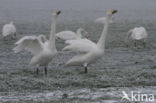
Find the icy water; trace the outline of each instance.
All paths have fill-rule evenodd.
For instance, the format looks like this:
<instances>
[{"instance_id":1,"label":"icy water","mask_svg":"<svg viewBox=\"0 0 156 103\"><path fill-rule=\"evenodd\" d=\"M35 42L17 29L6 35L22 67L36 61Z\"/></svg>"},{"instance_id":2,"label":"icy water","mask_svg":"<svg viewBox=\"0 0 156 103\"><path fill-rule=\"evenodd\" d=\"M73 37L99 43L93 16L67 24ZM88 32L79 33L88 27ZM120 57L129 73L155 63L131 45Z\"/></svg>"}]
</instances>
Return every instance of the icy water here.
<instances>
[{"instance_id":1,"label":"icy water","mask_svg":"<svg viewBox=\"0 0 156 103\"><path fill-rule=\"evenodd\" d=\"M13 40L9 38L5 41L0 38L0 103L53 103L104 103L121 103L122 91L129 93L132 91L139 91L142 93L151 93L156 95L156 34L156 10L155 6L156 2L155 0L150 0L150 2L146 0L125 0L108 0L96 0L96 2L93 0L63 0L65 1L57 0L0 0L0 28L7 22L14 21L17 28L17 38ZM95 18L104 16L105 11L112 8L119 9L115 19L115 23L110 25L106 43L106 48L104 56L94 64L89 65L89 70L88 74L84 74L84 71L82 67L64 67L64 63L74 55L72 52L65 51L61 51L65 45L61 40L56 41L57 48L59 52L48 66L48 77L44 76L42 67L38 77L35 73L35 68L28 66L31 58L31 54L27 52L23 52L16 54L12 51L15 42L22 37L26 35L36 35L43 34L47 36L49 35L51 20L51 13L59 8L62 12L57 21L57 32L64 30L69 30L76 31L77 28L81 27L86 29L89 34L89 38L95 42L99 39L103 26L102 24L96 24L93 22ZM137 26L143 26L146 28L149 35L146 48L142 48L141 43L138 48L126 48L124 42L125 35L128 30ZM145 101L140 103L146 103Z\"/></svg>"}]
</instances>

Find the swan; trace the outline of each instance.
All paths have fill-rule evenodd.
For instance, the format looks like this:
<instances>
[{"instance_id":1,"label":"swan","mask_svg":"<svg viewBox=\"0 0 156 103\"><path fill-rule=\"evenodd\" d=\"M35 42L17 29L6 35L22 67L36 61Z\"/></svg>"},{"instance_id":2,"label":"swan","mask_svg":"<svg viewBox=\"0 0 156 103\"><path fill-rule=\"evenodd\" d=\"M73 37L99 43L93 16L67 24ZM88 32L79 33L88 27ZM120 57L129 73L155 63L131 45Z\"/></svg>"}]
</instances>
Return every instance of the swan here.
<instances>
[{"instance_id":1,"label":"swan","mask_svg":"<svg viewBox=\"0 0 156 103\"><path fill-rule=\"evenodd\" d=\"M104 24L106 21L106 17L99 17L101 18L97 18L94 22L96 23L100 23ZM114 23L114 16L112 16L109 22L112 23Z\"/></svg>"},{"instance_id":2,"label":"swan","mask_svg":"<svg viewBox=\"0 0 156 103\"><path fill-rule=\"evenodd\" d=\"M134 45L136 48L136 42L139 41L143 41L143 45L145 48L146 44L147 37L148 35L146 29L143 27L136 27L132 29L130 29L127 33L126 40L125 40L127 47L128 47L130 40L134 41Z\"/></svg>"},{"instance_id":3,"label":"swan","mask_svg":"<svg viewBox=\"0 0 156 103\"><path fill-rule=\"evenodd\" d=\"M24 49L28 50L29 51L34 55L31 60L30 62L30 66L37 66L36 72L38 75L39 71L39 67L42 66L44 67L45 75L47 75L47 67L50 62L55 55L56 55L57 51L55 44L55 36L56 24L56 20L57 16L62 12L60 11L56 11L56 13L53 13L52 23L50 36L48 41L44 35L34 36L25 36L15 43L16 47L12 50L14 50L16 54L17 53L23 50Z\"/></svg>"},{"instance_id":4,"label":"swan","mask_svg":"<svg viewBox=\"0 0 156 103\"><path fill-rule=\"evenodd\" d=\"M96 61L98 59L104 55L105 41L107 33L108 28L112 15L116 13L118 11L116 10L110 10L108 11L107 12L105 26L104 25L103 31L99 40L97 43L92 42L91 40L85 39L71 40L67 40L66 42L67 46L62 49L64 50L68 50L78 53L77 55L73 57L68 61L66 62L65 66L84 65L83 66L85 69L85 73L87 73L87 68L88 64L89 64Z\"/></svg>"},{"instance_id":5,"label":"swan","mask_svg":"<svg viewBox=\"0 0 156 103\"><path fill-rule=\"evenodd\" d=\"M88 38L88 32L83 29L84 28L81 28L77 29L76 33L72 31L63 31L56 34L56 38L58 38L62 40L66 40L64 41L68 40L81 39L82 37L82 32L86 33L85 34L85 37Z\"/></svg>"},{"instance_id":6,"label":"swan","mask_svg":"<svg viewBox=\"0 0 156 103\"><path fill-rule=\"evenodd\" d=\"M8 24L5 24L2 29L2 35L4 40L7 36L11 36L11 38L14 38L16 35L16 28L13 22L12 21Z\"/></svg>"}]
</instances>

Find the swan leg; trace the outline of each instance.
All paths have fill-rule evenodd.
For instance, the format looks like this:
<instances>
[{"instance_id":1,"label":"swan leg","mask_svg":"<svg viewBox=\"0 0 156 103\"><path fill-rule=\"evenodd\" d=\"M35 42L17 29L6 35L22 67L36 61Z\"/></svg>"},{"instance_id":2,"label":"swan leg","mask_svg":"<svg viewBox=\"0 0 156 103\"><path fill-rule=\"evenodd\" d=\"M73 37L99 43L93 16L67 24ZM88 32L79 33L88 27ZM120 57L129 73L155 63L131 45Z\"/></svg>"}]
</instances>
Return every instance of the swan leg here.
<instances>
[{"instance_id":1,"label":"swan leg","mask_svg":"<svg viewBox=\"0 0 156 103\"><path fill-rule=\"evenodd\" d=\"M44 68L45 72L45 75L47 75L47 67Z\"/></svg>"},{"instance_id":2,"label":"swan leg","mask_svg":"<svg viewBox=\"0 0 156 103\"><path fill-rule=\"evenodd\" d=\"M129 46L127 43L126 45L127 49Z\"/></svg>"},{"instance_id":3,"label":"swan leg","mask_svg":"<svg viewBox=\"0 0 156 103\"><path fill-rule=\"evenodd\" d=\"M39 68L36 69L36 73L38 76L39 72Z\"/></svg>"},{"instance_id":4,"label":"swan leg","mask_svg":"<svg viewBox=\"0 0 156 103\"><path fill-rule=\"evenodd\" d=\"M83 65L85 70L84 73L87 74L88 72L87 68L88 70L87 65L87 63L84 63Z\"/></svg>"},{"instance_id":5,"label":"swan leg","mask_svg":"<svg viewBox=\"0 0 156 103\"><path fill-rule=\"evenodd\" d=\"M14 37L16 37L16 33L15 32Z\"/></svg>"},{"instance_id":6,"label":"swan leg","mask_svg":"<svg viewBox=\"0 0 156 103\"><path fill-rule=\"evenodd\" d=\"M136 40L134 43L134 47L138 46L137 45Z\"/></svg>"},{"instance_id":7,"label":"swan leg","mask_svg":"<svg viewBox=\"0 0 156 103\"><path fill-rule=\"evenodd\" d=\"M85 74L89 73L88 72L88 70L86 66L85 68Z\"/></svg>"},{"instance_id":8,"label":"swan leg","mask_svg":"<svg viewBox=\"0 0 156 103\"><path fill-rule=\"evenodd\" d=\"M16 33L14 33L14 36L13 34L12 39L15 39L16 37Z\"/></svg>"}]
</instances>

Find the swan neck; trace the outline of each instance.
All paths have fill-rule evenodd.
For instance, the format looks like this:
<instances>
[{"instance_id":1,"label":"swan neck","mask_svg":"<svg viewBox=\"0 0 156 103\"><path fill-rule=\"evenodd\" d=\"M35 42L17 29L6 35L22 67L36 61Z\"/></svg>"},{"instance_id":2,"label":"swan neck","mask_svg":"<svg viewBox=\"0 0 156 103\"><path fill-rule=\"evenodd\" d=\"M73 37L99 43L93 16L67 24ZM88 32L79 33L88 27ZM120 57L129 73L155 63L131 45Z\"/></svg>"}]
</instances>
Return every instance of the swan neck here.
<instances>
[{"instance_id":1,"label":"swan neck","mask_svg":"<svg viewBox=\"0 0 156 103\"><path fill-rule=\"evenodd\" d=\"M100 38L97 44L99 48L104 49L105 47L105 42L108 29L109 25L109 20L110 22L111 16L109 15L106 16L106 21L105 21L103 30Z\"/></svg>"},{"instance_id":2,"label":"swan neck","mask_svg":"<svg viewBox=\"0 0 156 103\"><path fill-rule=\"evenodd\" d=\"M78 29L76 33L79 39L80 38L82 37L82 30L80 29Z\"/></svg>"},{"instance_id":3,"label":"swan neck","mask_svg":"<svg viewBox=\"0 0 156 103\"><path fill-rule=\"evenodd\" d=\"M49 41L50 45L49 45L52 49L56 49L55 45L55 41L56 27L56 15L53 14L51 28L50 37Z\"/></svg>"},{"instance_id":4,"label":"swan neck","mask_svg":"<svg viewBox=\"0 0 156 103\"><path fill-rule=\"evenodd\" d=\"M40 45L43 46L44 44L44 42L40 39L42 38L38 38Z\"/></svg>"}]
</instances>

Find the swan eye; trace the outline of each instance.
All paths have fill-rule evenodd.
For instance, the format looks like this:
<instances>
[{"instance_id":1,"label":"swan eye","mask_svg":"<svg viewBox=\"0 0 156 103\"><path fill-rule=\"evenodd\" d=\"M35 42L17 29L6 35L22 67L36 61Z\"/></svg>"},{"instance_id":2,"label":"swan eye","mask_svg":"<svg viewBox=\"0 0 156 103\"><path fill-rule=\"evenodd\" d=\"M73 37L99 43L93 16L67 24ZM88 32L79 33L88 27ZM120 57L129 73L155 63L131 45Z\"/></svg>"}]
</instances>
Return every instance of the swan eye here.
<instances>
[{"instance_id":1,"label":"swan eye","mask_svg":"<svg viewBox=\"0 0 156 103\"><path fill-rule=\"evenodd\" d=\"M56 11L56 15L59 15L61 12L62 11Z\"/></svg>"},{"instance_id":2,"label":"swan eye","mask_svg":"<svg viewBox=\"0 0 156 103\"><path fill-rule=\"evenodd\" d=\"M117 10L111 10L109 11L113 14L117 13Z\"/></svg>"}]
</instances>

